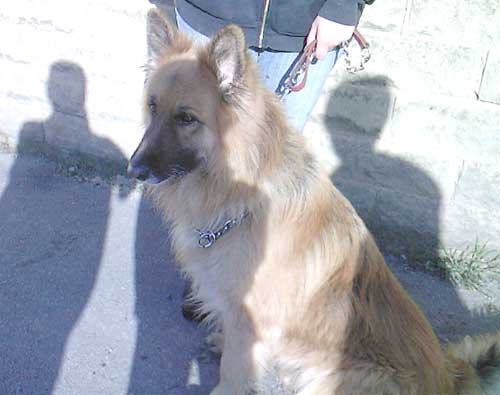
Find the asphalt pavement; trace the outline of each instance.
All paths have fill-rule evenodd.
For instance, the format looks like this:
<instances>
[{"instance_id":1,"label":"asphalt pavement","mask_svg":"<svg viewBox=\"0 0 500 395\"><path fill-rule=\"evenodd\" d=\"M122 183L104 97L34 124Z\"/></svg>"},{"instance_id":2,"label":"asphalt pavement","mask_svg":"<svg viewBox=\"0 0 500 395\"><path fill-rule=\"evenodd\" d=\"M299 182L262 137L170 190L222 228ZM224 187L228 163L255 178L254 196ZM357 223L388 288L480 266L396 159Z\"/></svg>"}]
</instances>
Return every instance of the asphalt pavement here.
<instances>
[{"instance_id":1,"label":"asphalt pavement","mask_svg":"<svg viewBox=\"0 0 500 395\"><path fill-rule=\"evenodd\" d=\"M79 395L131 394L150 395L157 394L188 395L206 394L217 381L217 364L205 347L205 331L182 318L180 306L183 282L176 271L169 253L168 235L151 205L141 198L140 192L97 177L84 178L77 174L63 175L59 166L40 158L0 155L0 395L50 394ZM78 170L70 167L70 173Z\"/></svg>"},{"instance_id":2,"label":"asphalt pavement","mask_svg":"<svg viewBox=\"0 0 500 395\"><path fill-rule=\"evenodd\" d=\"M183 318L180 309L183 285L169 252L168 231L150 203L121 176L109 179L93 174L83 174L77 167L57 164L38 157L0 154L0 395L52 394L77 395L81 394L196 395L206 394L216 383L218 375L217 361L205 344L206 331ZM456 339L463 335L498 330L500 326L500 308L499 282L490 283L478 292L456 289L448 283L421 271L415 271L404 256L387 256L388 262L405 287L428 315L441 340Z\"/></svg>"}]
</instances>

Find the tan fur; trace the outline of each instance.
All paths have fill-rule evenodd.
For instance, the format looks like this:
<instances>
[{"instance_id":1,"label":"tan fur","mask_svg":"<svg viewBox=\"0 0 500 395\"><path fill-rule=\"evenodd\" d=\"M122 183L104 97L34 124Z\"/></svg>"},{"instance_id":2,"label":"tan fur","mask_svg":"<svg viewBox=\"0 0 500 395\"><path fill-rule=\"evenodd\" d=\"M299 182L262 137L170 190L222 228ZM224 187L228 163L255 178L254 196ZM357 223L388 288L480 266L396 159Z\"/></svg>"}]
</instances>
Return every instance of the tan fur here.
<instances>
[{"instance_id":1,"label":"tan fur","mask_svg":"<svg viewBox=\"0 0 500 395\"><path fill-rule=\"evenodd\" d=\"M203 308L222 326L224 337L220 381L212 395L244 395L257 390L267 373L275 371L287 392L305 395L398 394L404 395L465 394L456 385L468 385L467 391L476 391L477 378L471 366L458 357L458 353L444 354L427 320L390 272L370 233L351 205L330 182L328 175L306 149L302 137L288 128L282 108L273 94L264 89L259 80L255 66L246 53L242 59L242 79L225 98L218 90L218 59L214 58L213 43L206 48L195 48L184 38L177 38L156 67L145 93L160 96L160 112L168 113L181 102L195 108L204 125L195 135L186 137L191 147L196 147L204 161L202 166L176 182L159 184L150 188L150 196L160 208L171 228L173 250L182 271L193 280L196 295L203 303ZM226 220L241 215L246 209L251 215L207 250L198 247L196 229L216 229ZM232 34L239 40L239 29L230 26L219 35Z\"/></svg>"}]
</instances>

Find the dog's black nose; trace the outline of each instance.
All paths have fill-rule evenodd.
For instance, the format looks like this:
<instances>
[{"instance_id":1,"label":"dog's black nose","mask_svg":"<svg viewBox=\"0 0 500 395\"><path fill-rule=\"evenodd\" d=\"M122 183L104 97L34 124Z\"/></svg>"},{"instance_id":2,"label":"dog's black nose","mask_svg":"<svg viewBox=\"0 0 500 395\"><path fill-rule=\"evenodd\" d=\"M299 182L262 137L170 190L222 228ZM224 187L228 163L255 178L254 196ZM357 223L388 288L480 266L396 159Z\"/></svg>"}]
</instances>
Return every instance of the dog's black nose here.
<instances>
[{"instance_id":1,"label":"dog's black nose","mask_svg":"<svg viewBox=\"0 0 500 395\"><path fill-rule=\"evenodd\" d=\"M133 178L135 178L141 181L146 181L150 176L150 170L147 166L143 165L134 165L132 161L128 163L127 173L128 177Z\"/></svg>"}]
</instances>

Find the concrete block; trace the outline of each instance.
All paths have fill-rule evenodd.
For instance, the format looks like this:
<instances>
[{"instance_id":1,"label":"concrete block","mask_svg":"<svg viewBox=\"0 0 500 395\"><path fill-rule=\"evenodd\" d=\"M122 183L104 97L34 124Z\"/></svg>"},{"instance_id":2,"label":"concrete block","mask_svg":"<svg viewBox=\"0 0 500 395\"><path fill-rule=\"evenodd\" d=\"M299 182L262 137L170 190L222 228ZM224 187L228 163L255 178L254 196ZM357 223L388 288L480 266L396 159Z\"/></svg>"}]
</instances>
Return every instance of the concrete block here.
<instances>
[{"instance_id":1,"label":"concrete block","mask_svg":"<svg viewBox=\"0 0 500 395\"><path fill-rule=\"evenodd\" d=\"M392 190L386 189L378 191L372 217L368 220L368 225L383 248L397 254L403 253L415 258L424 260L436 256L442 231L440 227L441 219L441 201L437 198L424 198L398 193Z\"/></svg>"},{"instance_id":2,"label":"concrete block","mask_svg":"<svg viewBox=\"0 0 500 395\"><path fill-rule=\"evenodd\" d=\"M9 110L7 111L0 112L0 123L3 133L8 137L9 145L15 148L18 143L18 135L24 124L32 122L37 122L50 114L50 106L44 101L36 97L27 96L10 93L0 93L0 107Z\"/></svg>"},{"instance_id":3,"label":"concrete block","mask_svg":"<svg viewBox=\"0 0 500 395\"><path fill-rule=\"evenodd\" d=\"M49 64L59 59L66 59L78 63L90 73L99 70L103 59L114 62L114 69L118 70L125 65L133 64L137 68L145 62L146 48L145 14L151 6L145 2L138 2L139 6L131 6L130 10L122 12L107 8L101 3L89 3L71 4L55 1L44 2L43 6L33 6L33 10L26 10L26 1L21 1L7 6L2 12L8 13L0 27L1 37L16 37L16 40L4 40L2 44L2 52L20 61ZM106 70L106 74L113 75ZM49 30L46 26L52 26Z\"/></svg>"},{"instance_id":4,"label":"concrete block","mask_svg":"<svg viewBox=\"0 0 500 395\"><path fill-rule=\"evenodd\" d=\"M500 8L497 0L469 0L465 1L445 0L436 1L428 0L412 0L411 9L405 33L415 38L427 37L432 40L447 43L460 43L466 46L482 46L487 47L500 40Z\"/></svg>"},{"instance_id":5,"label":"concrete block","mask_svg":"<svg viewBox=\"0 0 500 395\"><path fill-rule=\"evenodd\" d=\"M377 190L369 185L344 178L335 173L331 177L333 183L336 187L350 202L362 219L368 223L373 219L373 213L376 201Z\"/></svg>"},{"instance_id":6,"label":"concrete block","mask_svg":"<svg viewBox=\"0 0 500 395\"><path fill-rule=\"evenodd\" d=\"M4 153L7 152L7 153L14 152L14 148L11 143L10 140L9 136L0 129L0 152Z\"/></svg>"},{"instance_id":7,"label":"concrete block","mask_svg":"<svg viewBox=\"0 0 500 395\"><path fill-rule=\"evenodd\" d=\"M403 28L407 6L407 0L383 0L385 1L378 2L372 6L365 6L363 14L359 26L360 31L368 36L374 35L383 37L389 34L399 35L403 29Z\"/></svg>"},{"instance_id":8,"label":"concrete block","mask_svg":"<svg viewBox=\"0 0 500 395\"><path fill-rule=\"evenodd\" d=\"M479 92L479 99L486 102L492 102L490 103L500 104L500 52L496 49L494 49L489 52L482 79ZM500 23L500 17L499 20Z\"/></svg>"},{"instance_id":9,"label":"concrete block","mask_svg":"<svg viewBox=\"0 0 500 395\"><path fill-rule=\"evenodd\" d=\"M57 62L51 68L49 78L46 84L48 97L53 106L53 110L82 117L85 115L86 85L86 78L83 69L75 63L71 62Z\"/></svg>"},{"instance_id":10,"label":"concrete block","mask_svg":"<svg viewBox=\"0 0 500 395\"><path fill-rule=\"evenodd\" d=\"M444 237L446 244L462 247L466 244L472 244L476 238L481 242L488 242L491 247L500 250L500 167L499 162L487 164L470 161L466 162L457 181L455 194L447 207L445 221L446 231Z\"/></svg>"},{"instance_id":11,"label":"concrete block","mask_svg":"<svg viewBox=\"0 0 500 395\"><path fill-rule=\"evenodd\" d=\"M455 97L475 99L480 82L486 56L486 51L476 46L462 46L454 40L446 44L407 37L400 38L399 37L377 37L370 40L372 56L364 71L353 74L346 72L343 67L335 67L328 83L332 88L341 81L348 80L354 81L385 76L392 81L394 87L413 97L428 97L432 95L442 95Z\"/></svg>"},{"instance_id":12,"label":"concrete block","mask_svg":"<svg viewBox=\"0 0 500 395\"><path fill-rule=\"evenodd\" d=\"M116 144L110 139L96 134L90 129L86 118L62 113L56 111L43 124L45 132L45 141L50 146L58 147L63 150L70 152L72 151L98 157L111 161L123 161L125 156Z\"/></svg>"},{"instance_id":13,"label":"concrete block","mask_svg":"<svg viewBox=\"0 0 500 395\"><path fill-rule=\"evenodd\" d=\"M360 216L365 222L380 246L386 251L396 254L405 254L414 258L427 259L436 254L439 245L440 229L441 202L438 196L434 198L425 198L409 195L396 190L383 188L364 182L344 178L345 174L335 173L332 178L334 183L338 188L350 201Z\"/></svg>"},{"instance_id":14,"label":"concrete block","mask_svg":"<svg viewBox=\"0 0 500 395\"><path fill-rule=\"evenodd\" d=\"M46 81L48 77L48 69L43 66L25 62L21 63L8 58L0 56L0 94L13 95L36 98L40 100L46 100L47 96L46 87Z\"/></svg>"},{"instance_id":15,"label":"concrete block","mask_svg":"<svg viewBox=\"0 0 500 395\"><path fill-rule=\"evenodd\" d=\"M500 123L500 107L486 103L475 101L461 101L429 100L425 102L402 99L397 98L390 131L387 137L387 143L397 147L402 152L412 153L421 152L428 158L441 158L446 159L454 157L466 161L474 161L488 163L499 163L500 141L499 127Z\"/></svg>"},{"instance_id":16,"label":"concrete block","mask_svg":"<svg viewBox=\"0 0 500 395\"><path fill-rule=\"evenodd\" d=\"M500 193L497 189L499 164L500 140L497 129L500 122L500 107L471 100L453 100L443 97L415 100L398 94L394 87L382 80L356 79L341 82L329 94L325 94L314 113L314 118L305 131L308 135L322 141L323 156L330 155L331 175L336 185L352 202L383 248L424 258L434 255L440 242L447 246L459 246L464 243L472 243L477 236L480 240L488 240L499 233L497 228L500 218L496 218ZM472 164L480 169L475 175L466 175L465 169ZM468 182L467 190L475 192L473 196L463 195L464 179Z\"/></svg>"},{"instance_id":17,"label":"concrete block","mask_svg":"<svg viewBox=\"0 0 500 395\"><path fill-rule=\"evenodd\" d=\"M355 181L368 186L391 190L397 193L425 198L437 199L441 196L440 188L434 178L416 161L393 155L377 150L372 141L366 142L366 147L359 148L356 144L352 144L352 140L338 137L335 140L335 149L340 158L340 166L335 170L334 174L344 179ZM361 150L370 146L372 151L362 152ZM459 173L457 168L455 173Z\"/></svg>"},{"instance_id":18,"label":"concrete block","mask_svg":"<svg viewBox=\"0 0 500 395\"><path fill-rule=\"evenodd\" d=\"M373 76L350 81L337 79L329 81L312 114L312 118L325 118L333 130L349 130L360 134L377 135L385 126L393 111L394 99L390 80L384 76Z\"/></svg>"},{"instance_id":19,"label":"concrete block","mask_svg":"<svg viewBox=\"0 0 500 395\"><path fill-rule=\"evenodd\" d=\"M145 63L147 54L145 16L151 5L147 2L125 1L118 4L113 1L91 2L70 4L59 0L49 0L42 3L29 0L6 3L0 11L0 36L17 38L13 40L3 40L0 52L0 101L12 111L0 113L0 122L4 132L15 145L19 140L26 141L26 125L42 125L42 133L47 144L71 151L76 150L103 157L123 157L116 150L130 152L141 134L141 106L144 75L141 66ZM101 141L113 141L115 148Z\"/></svg>"}]
</instances>

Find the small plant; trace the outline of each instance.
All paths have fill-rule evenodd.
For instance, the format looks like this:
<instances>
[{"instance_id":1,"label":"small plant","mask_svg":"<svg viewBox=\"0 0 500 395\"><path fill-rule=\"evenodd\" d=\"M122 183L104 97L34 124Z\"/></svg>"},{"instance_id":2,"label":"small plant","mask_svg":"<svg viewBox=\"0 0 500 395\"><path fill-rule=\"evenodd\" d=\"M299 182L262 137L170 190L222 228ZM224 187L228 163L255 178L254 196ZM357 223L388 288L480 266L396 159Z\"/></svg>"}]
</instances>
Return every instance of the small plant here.
<instances>
[{"instance_id":1,"label":"small plant","mask_svg":"<svg viewBox=\"0 0 500 395\"><path fill-rule=\"evenodd\" d=\"M426 265L427 269L438 274L455 285L463 286L468 289L478 290L483 283L485 275L496 275L500 274L500 253L488 247L487 243L480 243L476 240L473 245L469 245L462 249L442 249L439 254L439 257L432 261L428 261Z\"/></svg>"}]
</instances>

